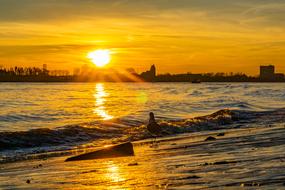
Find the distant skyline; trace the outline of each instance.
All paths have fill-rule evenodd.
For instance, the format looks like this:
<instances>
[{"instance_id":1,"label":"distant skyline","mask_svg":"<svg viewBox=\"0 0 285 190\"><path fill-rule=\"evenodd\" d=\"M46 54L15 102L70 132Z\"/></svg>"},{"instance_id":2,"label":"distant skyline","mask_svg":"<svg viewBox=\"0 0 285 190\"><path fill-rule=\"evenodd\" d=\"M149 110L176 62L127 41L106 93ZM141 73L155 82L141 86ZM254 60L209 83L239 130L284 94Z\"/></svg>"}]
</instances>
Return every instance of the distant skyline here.
<instances>
[{"instance_id":1,"label":"distant skyline","mask_svg":"<svg viewBox=\"0 0 285 190\"><path fill-rule=\"evenodd\" d=\"M285 0L167 0L84 0L0 0L0 65L7 66L33 66L40 67L44 64L48 64L49 69L68 69L72 72L74 68L80 67L85 64L93 65L87 58L87 53L99 49L109 49L113 57L109 66L115 69L125 69L131 67L140 72L148 69L153 63L158 67L158 73L180 73L191 72L195 73L218 72L241 72L251 75L258 75L260 65L274 64L278 72L285 73Z\"/></svg>"}]
</instances>

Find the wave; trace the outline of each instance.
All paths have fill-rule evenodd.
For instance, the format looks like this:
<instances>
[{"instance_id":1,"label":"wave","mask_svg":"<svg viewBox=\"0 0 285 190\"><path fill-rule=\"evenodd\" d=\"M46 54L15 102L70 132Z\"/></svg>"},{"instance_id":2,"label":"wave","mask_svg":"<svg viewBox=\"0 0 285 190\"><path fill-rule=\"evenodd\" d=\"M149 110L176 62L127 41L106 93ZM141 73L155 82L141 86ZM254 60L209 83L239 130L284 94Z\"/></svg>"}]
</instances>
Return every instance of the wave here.
<instances>
[{"instance_id":1,"label":"wave","mask_svg":"<svg viewBox=\"0 0 285 190\"><path fill-rule=\"evenodd\" d=\"M20 150L26 153L31 153L52 152L58 150L70 150L76 146L92 143L101 140L111 140L111 142L118 142L133 141L145 139L153 137L147 131L143 121L123 119L115 119L117 120L88 123L68 126L52 129L45 128L14 132L0 132L0 152L2 152L2 158L0 155L0 162L5 162L15 155L9 157L3 153L6 151L10 154L16 150ZM158 121L165 131L165 135L173 135L177 134L209 130L214 130L237 127L241 123L247 123L272 121L276 122L285 121L285 109L281 109L270 111L259 112L223 109L209 115L185 119L175 120L169 120L165 119Z\"/></svg>"},{"instance_id":2,"label":"wave","mask_svg":"<svg viewBox=\"0 0 285 190\"><path fill-rule=\"evenodd\" d=\"M187 96L191 97L194 96L199 96L203 94L203 92L196 90L194 90L194 91L188 94Z\"/></svg>"},{"instance_id":3,"label":"wave","mask_svg":"<svg viewBox=\"0 0 285 190\"><path fill-rule=\"evenodd\" d=\"M27 148L45 146L53 146L70 144L74 145L79 143L98 139L102 138L119 137L127 134L130 139L137 140L148 137L146 127L139 121L118 119L110 122L99 122L68 126L52 129L47 128L33 129L28 131L6 132L0 132L0 151L19 148ZM221 110L210 115L201 117L196 117L191 119L177 120L179 121L171 120L170 121L164 120L159 121L159 122L169 134L173 134L183 132L187 132L201 130L201 126L207 127L229 123L236 119L236 115L233 111L227 110ZM210 129L209 127L204 129Z\"/></svg>"},{"instance_id":4,"label":"wave","mask_svg":"<svg viewBox=\"0 0 285 190\"><path fill-rule=\"evenodd\" d=\"M222 104L226 107L236 108L243 109L250 109L254 107L254 105L247 102L243 102L242 101L238 102L230 103L226 104Z\"/></svg>"},{"instance_id":5,"label":"wave","mask_svg":"<svg viewBox=\"0 0 285 190\"><path fill-rule=\"evenodd\" d=\"M280 89L268 89L270 88L266 89L252 90L250 91L245 93L244 95L248 96L257 97L276 98L284 98L285 96L285 92L283 91L278 90Z\"/></svg>"},{"instance_id":6,"label":"wave","mask_svg":"<svg viewBox=\"0 0 285 190\"><path fill-rule=\"evenodd\" d=\"M50 117L46 117L34 115L18 114L8 114L6 115L0 115L0 121L6 122L10 122L27 121L32 121L36 120L47 121L53 121L54 119Z\"/></svg>"},{"instance_id":7,"label":"wave","mask_svg":"<svg viewBox=\"0 0 285 190\"><path fill-rule=\"evenodd\" d=\"M46 128L34 129L28 131L8 132L0 132L0 151L7 150L7 149L26 148L45 146L51 146L64 145L68 144L73 145L77 144L79 142L85 142L90 140L94 140L99 138L103 138L115 136L121 134L122 130L117 129L109 127L105 129L94 126L86 126L75 125L71 126L67 126L62 128L50 129Z\"/></svg>"}]
</instances>

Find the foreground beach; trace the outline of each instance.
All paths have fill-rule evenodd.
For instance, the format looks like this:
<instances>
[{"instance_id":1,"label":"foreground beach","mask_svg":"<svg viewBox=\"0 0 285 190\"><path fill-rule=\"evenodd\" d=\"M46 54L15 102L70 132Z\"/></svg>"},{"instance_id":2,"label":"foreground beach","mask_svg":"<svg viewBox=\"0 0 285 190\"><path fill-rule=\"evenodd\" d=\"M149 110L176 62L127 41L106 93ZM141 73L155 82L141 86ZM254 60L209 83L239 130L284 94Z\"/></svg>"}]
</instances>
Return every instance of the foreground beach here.
<instances>
[{"instance_id":1,"label":"foreground beach","mask_svg":"<svg viewBox=\"0 0 285 190\"><path fill-rule=\"evenodd\" d=\"M34 160L4 164L1 165L0 182L0 189L225 189L223 188L232 189L240 188L253 189L280 189L285 188L285 130L284 125L280 124L268 125L225 130L202 132L198 132L190 134L183 134L172 137L158 138L154 144L153 139L134 142L135 156L118 158L71 162L64 162L66 156L40 160ZM209 136L216 138L216 140L204 141Z\"/></svg>"}]
</instances>

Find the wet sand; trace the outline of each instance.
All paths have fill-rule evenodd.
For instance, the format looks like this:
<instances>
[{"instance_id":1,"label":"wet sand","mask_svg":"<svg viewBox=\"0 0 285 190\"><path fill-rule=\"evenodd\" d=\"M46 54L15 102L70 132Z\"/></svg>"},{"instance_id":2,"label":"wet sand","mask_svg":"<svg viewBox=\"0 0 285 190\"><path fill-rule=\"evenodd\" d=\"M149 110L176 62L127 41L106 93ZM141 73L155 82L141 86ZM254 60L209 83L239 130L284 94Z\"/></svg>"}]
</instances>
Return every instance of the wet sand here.
<instances>
[{"instance_id":1,"label":"wet sand","mask_svg":"<svg viewBox=\"0 0 285 190\"><path fill-rule=\"evenodd\" d=\"M160 138L154 143L152 139L134 142L135 156L118 158L82 161L70 162L63 162L67 157L65 156L43 160L33 160L4 164L0 165L0 189L244 189L285 189L285 128L283 124L279 124L260 127L260 126L243 129L234 129L192 133ZM214 137L215 140L205 141L209 136Z\"/></svg>"}]
</instances>

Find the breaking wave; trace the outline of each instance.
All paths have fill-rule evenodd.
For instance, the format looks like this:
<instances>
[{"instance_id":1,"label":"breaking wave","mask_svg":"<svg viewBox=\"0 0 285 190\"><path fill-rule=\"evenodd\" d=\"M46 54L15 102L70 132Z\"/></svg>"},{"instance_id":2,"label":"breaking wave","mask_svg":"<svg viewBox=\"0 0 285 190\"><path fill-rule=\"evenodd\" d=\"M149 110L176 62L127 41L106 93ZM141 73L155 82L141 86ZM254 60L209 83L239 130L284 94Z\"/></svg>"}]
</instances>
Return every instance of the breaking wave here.
<instances>
[{"instance_id":1,"label":"breaking wave","mask_svg":"<svg viewBox=\"0 0 285 190\"><path fill-rule=\"evenodd\" d=\"M53 129L43 128L26 131L10 132L0 132L0 150L1 154L0 158L0 162L5 162L22 158L24 154L26 159L28 154L53 152L53 156L55 151L67 151L66 153L75 147L88 145L91 146L98 146L99 141L105 141L110 143L132 141L145 139L153 137L147 131L143 121L130 120L124 119L118 119L107 122L103 121L61 127ZM165 131L165 135L173 135L177 134L209 130L214 130L238 127L240 123L255 123L262 122L263 124L267 122L284 122L285 109L281 109L269 111L258 112L223 109L209 115L186 119L172 120L163 119L158 121ZM19 155L15 156L15 151Z\"/></svg>"}]
</instances>

